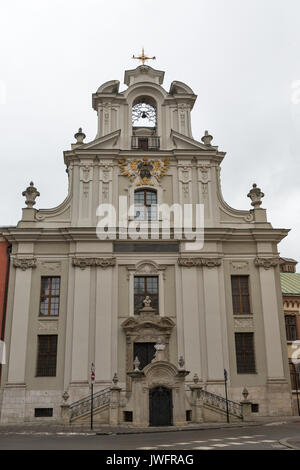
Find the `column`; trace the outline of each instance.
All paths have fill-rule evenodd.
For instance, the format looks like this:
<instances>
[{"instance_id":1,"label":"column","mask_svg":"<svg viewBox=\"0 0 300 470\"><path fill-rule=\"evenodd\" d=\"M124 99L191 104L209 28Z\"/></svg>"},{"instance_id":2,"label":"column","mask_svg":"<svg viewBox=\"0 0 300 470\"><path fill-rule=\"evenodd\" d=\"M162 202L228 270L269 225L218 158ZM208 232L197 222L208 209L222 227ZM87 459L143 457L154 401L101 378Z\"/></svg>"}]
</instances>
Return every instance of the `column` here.
<instances>
[{"instance_id":1,"label":"column","mask_svg":"<svg viewBox=\"0 0 300 470\"><path fill-rule=\"evenodd\" d=\"M15 292L12 319L12 325L10 347L10 351L8 375L8 384L25 384L25 369L26 361L27 343L28 321L29 317L30 297L32 270L30 266L26 267L24 258L22 261L24 266L16 270L15 285Z\"/></svg>"},{"instance_id":2,"label":"column","mask_svg":"<svg viewBox=\"0 0 300 470\"><path fill-rule=\"evenodd\" d=\"M203 270L204 295L206 330L208 378L208 382L219 381L223 382L224 370L222 339L222 329L220 297L220 288L218 274L218 267L204 267Z\"/></svg>"},{"instance_id":3,"label":"column","mask_svg":"<svg viewBox=\"0 0 300 470\"><path fill-rule=\"evenodd\" d=\"M72 354L71 382L82 382L87 383L89 366L88 362L89 340L89 326L90 304L90 289L91 267L86 267L82 269L76 266L75 271L74 302L73 331Z\"/></svg>"},{"instance_id":4,"label":"column","mask_svg":"<svg viewBox=\"0 0 300 470\"><path fill-rule=\"evenodd\" d=\"M96 377L96 382L111 383L112 373L112 348L117 348L118 336L116 331L112 331L112 298L118 294L114 292L113 273L113 267L103 268L97 267L96 292L96 318L95 341L95 355Z\"/></svg>"},{"instance_id":5,"label":"column","mask_svg":"<svg viewBox=\"0 0 300 470\"><path fill-rule=\"evenodd\" d=\"M267 371L268 379L281 378L285 377L284 376L281 338L280 332L279 317L276 286L275 272L273 267L267 268L260 266L259 270L262 304L266 350L267 366Z\"/></svg>"},{"instance_id":6,"label":"column","mask_svg":"<svg viewBox=\"0 0 300 470\"><path fill-rule=\"evenodd\" d=\"M199 288L198 284L197 267L191 267L189 268L182 268L182 299L183 321L183 333L184 337L183 339L185 351L184 352L184 358L186 362L186 369L190 370L192 374L196 373L202 378L201 361L200 352L201 348L200 343L199 322L198 293Z\"/></svg>"}]
</instances>

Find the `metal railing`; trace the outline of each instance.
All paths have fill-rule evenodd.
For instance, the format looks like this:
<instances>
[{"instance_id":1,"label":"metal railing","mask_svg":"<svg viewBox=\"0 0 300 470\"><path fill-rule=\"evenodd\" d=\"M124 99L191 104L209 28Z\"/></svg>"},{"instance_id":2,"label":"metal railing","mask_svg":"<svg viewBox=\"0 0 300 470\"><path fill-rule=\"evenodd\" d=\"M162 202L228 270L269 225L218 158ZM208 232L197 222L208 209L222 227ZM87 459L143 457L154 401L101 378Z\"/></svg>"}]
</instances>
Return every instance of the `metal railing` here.
<instances>
[{"instance_id":1,"label":"metal railing","mask_svg":"<svg viewBox=\"0 0 300 470\"><path fill-rule=\"evenodd\" d=\"M69 408L70 414L70 420L83 415L91 411L91 395L90 395L72 403ZM109 387L97 392L93 394L93 408L95 409L101 406L110 402L111 390Z\"/></svg>"},{"instance_id":2,"label":"metal railing","mask_svg":"<svg viewBox=\"0 0 300 470\"><path fill-rule=\"evenodd\" d=\"M134 150L159 150L160 146L160 137L156 136L132 136L131 141L131 148Z\"/></svg>"},{"instance_id":3,"label":"metal railing","mask_svg":"<svg viewBox=\"0 0 300 470\"><path fill-rule=\"evenodd\" d=\"M224 411L226 414L226 401L228 404L228 410L230 414L237 417L243 420L242 407L240 403L229 400L227 400L223 397L204 390L200 390L200 395L202 399L205 404L213 406L218 409Z\"/></svg>"}]
</instances>

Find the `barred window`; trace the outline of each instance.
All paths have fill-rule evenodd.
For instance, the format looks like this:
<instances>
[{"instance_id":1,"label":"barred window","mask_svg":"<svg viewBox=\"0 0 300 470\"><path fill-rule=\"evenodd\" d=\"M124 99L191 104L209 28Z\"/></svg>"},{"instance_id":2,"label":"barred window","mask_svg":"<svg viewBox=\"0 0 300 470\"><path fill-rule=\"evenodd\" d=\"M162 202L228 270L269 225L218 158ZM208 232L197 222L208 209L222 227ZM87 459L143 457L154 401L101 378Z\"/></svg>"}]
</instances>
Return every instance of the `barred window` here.
<instances>
[{"instance_id":1,"label":"barred window","mask_svg":"<svg viewBox=\"0 0 300 470\"><path fill-rule=\"evenodd\" d=\"M232 293L233 313L236 314L251 314L250 308L249 289L249 276L231 276Z\"/></svg>"},{"instance_id":2,"label":"barred window","mask_svg":"<svg viewBox=\"0 0 300 470\"><path fill-rule=\"evenodd\" d=\"M151 307L155 309L158 314L158 276L134 276L134 314L139 315L139 310L144 307L143 301L147 295L151 300Z\"/></svg>"},{"instance_id":3,"label":"barred window","mask_svg":"<svg viewBox=\"0 0 300 470\"><path fill-rule=\"evenodd\" d=\"M247 373L256 373L255 357L254 344L254 333L235 333L236 358L237 364L237 373L243 374Z\"/></svg>"},{"instance_id":4,"label":"barred window","mask_svg":"<svg viewBox=\"0 0 300 470\"><path fill-rule=\"evenodd\" d=\"M56 376L57 351L57 335L38 335L38 346L37 369L36 376L42 377L51 376Z\"/></svg>"},{"instance_id":5,"label":"barred window","mask_svg":"<svg viewBox=\"0 0 300 470\"><path fill-rule=\"evenodd\" d=\"M294 315L285 315L285 319L286 335L288 341L293 341L297 340L297 333L296 320L296 316Z\"/></svg>"},{"instance_id":6,"label":"barred window","mask_svg":"<svg viewBox=\"0 0 300 470\"><path fill-rule=\"evenodd\" d=\"M50 277L42 276L41 281L41 285L40 308L40 316L58 316L59 312L60 290L60 277Z\"/></svg>"},{"instance_id":7,"label":"barred window","mask_svg":"<svg viewBox=\"0 0 300 470\"><path fill-rule=\"evenodd\" d=\"M294 364L291 359L289 359L289 363L291 382L291 386L292 390L300 390L300 364Z\"/></svg>"}]
</instances>

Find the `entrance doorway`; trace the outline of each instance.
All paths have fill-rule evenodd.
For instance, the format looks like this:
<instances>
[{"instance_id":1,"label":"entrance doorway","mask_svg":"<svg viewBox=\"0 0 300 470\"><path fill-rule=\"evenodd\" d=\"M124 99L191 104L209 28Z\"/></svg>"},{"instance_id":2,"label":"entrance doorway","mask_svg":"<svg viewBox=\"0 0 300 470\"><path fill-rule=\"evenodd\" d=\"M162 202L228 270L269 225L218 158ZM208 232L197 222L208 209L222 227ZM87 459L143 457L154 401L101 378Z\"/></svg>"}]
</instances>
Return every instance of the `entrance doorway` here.
<instances>
[{"instance_id":1,"label":"entrance doorway","mask_svg":"<svg viewBox=\"0 0 300 470\"><path fill-rule=\"evenodd\" d=\"M165 387L155 387L149 391L149 426L171 426L173 419L172 391L172 390Z\"/></svg>"}]
</instances>

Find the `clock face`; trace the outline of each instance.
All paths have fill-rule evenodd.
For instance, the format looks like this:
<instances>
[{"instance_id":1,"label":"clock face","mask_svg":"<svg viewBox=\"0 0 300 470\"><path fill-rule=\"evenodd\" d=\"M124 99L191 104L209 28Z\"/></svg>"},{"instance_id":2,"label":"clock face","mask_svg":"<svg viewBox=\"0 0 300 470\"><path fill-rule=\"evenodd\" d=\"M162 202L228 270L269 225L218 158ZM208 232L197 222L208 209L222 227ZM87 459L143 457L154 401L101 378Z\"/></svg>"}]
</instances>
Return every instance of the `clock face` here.
<instances>
[{"instance_id":1,"label":"clock face","mask_svg":"<svg viewBox=\"0 0 300 470\"><path fill-rule=\"evenodd\" d=\"M151 105L144 102L140 102L142 103L138 103L132 107L132 122L133 126L140 127L140 126L145 127L155 127L156 125L156 109L152 106Z\"/></svg>"}]
</instances>

